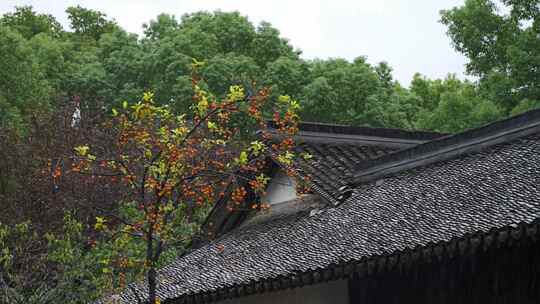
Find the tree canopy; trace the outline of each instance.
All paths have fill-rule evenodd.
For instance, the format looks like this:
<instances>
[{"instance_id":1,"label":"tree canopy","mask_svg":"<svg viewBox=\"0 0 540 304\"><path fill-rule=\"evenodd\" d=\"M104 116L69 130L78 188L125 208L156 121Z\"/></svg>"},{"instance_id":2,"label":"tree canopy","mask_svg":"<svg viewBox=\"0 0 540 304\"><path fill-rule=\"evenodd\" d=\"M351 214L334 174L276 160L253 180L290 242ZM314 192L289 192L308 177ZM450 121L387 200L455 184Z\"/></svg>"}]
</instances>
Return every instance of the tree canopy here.
<instances>
[{"instance_id":1,"label":"tree canopy","mask_svg":"<svg viewBox=\"0 0 540 304\"><path fill-rule=\"evenodd\" d=\"M482 90L488 99L496 103L508 111L515 107L523 108L528 105L535 106L528 100L538 100L540 95L540 0L505 0L498 2L490 0L467 0L463 6L448 10L442 11L442 23L448 27L448 34L452 40L455 48L469 58L467 66L468 72L479 77Z\"/></svg>"},{"instance_id":2,"label":"tree canopy","mask_svg":"<svg viewBox=\"0 0 540 304\"><path fill-rule=\"evenodd\" d=\"M1 113L4 125L18 125L22 130L34 111L43 112L58 107L59 96L80 98L84 112L117 107L125 100L134 100L150 89L155 90L155 101L161 105L167 104L178 113L187 109L193 94L189 77L189 66L193 59L206 63L201 71L204 81L202 86L216 92L224 92L228 86L240 84L252 91L263 86L271 87L273 96L286 94L300 101L304 120L380 127L423 128L452 132L463 130L506 115L516 107L521 110L536 106L537 94L535 86L536 42L535 8L519 2L505 1L514 10L506 16L499 15L494 4L486 0L466 1L464 6L442 12L442 22L448 26L448 32L456 48L471 59L467 70L481 78L478 84L453 78L454 85L471 87L476 101L467 101L474 111L487 111L491 114L473 116L457 111L449 113L439 106L440 117L460 115L461 125L427 124L439 118L426 118L440 103L440 93L428 97L417 88L420 76L410 84L402 85L393 79L391 66L385 62L371 65L364 56L351 61L337 58L308 60L302 59L300 50L296 49L268 21L256 25L238 12L198 12L177 17L169 14L162 14L144 24L142 37L126 32L113 19L101 12L79 7L69 7L66 11L70 25L64 29L53 16L36 13L31 7L20 7L0 18L4 64L21 72L0 77L0 86L4 86L0 98L0 103L5 104ZM459 90L446 90L448 101L461 99ZM449 81L424 79L425 85L432 83L434 88Z\"/></svg>"}]
</instances>

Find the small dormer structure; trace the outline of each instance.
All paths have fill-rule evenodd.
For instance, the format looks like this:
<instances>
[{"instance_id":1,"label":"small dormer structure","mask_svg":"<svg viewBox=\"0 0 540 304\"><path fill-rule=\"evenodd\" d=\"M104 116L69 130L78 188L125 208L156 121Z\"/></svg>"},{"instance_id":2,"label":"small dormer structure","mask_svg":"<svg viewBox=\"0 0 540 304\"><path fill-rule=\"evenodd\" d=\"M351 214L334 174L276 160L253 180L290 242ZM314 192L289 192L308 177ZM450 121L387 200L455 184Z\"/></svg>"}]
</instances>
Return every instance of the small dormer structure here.
<instances>
[{"instance_id":1,"label":"small dormer structure","mask_svg":"<svg viewBox=\"0 0 540 304\"><path fill-rule=\"evenodd\" d=\"M382 128L356 127L342 125L304 122L299 125L300 130L295 139L297 145L296 149L297 153L307 153L313 156L310 160L301 160L300 166L306 171L299 174L309 174L312 178L312 191L333 206L340 203L341 194L355 174L355 168L387 154L419 145L447 135L435 132L409 131L400 129Z\"/></svg>"},{"instance_id":2,"label":"small dormer structure","mask_svg":"<svg viewBox=\"0 0 540 304\"><path fill-rule=\"evenodd\" d=\"M347 187L354 175L356 167L390 153L409 148L447 135L439 133L385 128L355 127L342 125L304 122L299 124L299 131L295 138L297 153L308 153L313 157L308 160L301 159L299 166L305 171L296 173L300 175L310 175L312 182L311 187L312 193L323 205L336 206L342 201ZM274 206L278 204L295 203L297 198L294 179L290 178L287 174L275 166L271 170L271 178L265 196L261 198L261 202L268 203ZM216 237L231 230L253 215L248 212L227 212L223 206L227 203L223 201L217 203L209 216L208 221L212 223L211 232L212 237ZM278 133L269 129L270 133L278 138ZM196 242L196 247L205 242L201 240Z\"/></svg>"}]
</instances>

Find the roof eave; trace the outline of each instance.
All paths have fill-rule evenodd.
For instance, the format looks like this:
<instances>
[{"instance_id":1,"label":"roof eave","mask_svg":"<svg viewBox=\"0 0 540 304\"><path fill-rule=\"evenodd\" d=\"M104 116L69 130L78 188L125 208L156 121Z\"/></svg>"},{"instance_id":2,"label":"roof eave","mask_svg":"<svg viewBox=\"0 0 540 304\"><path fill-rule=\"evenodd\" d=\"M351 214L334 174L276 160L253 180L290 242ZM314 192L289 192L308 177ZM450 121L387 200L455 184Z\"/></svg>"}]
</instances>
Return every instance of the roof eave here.
<instances>
[{"instance_id":1,"label":"roof eave","mask_svg":"<svg viewBox=\"0 0 540 304\"><path fill-rule=\"evenodd\" d=\"M448 240L400 250L354 260L331 264L324 268L311 270L304 272L299 272L291 276L279 276L262 280L252 281L246 284L229 286L210 291L185 294L163 301L164 304L198 304L209 303L251 295L311 285L331 281L348 278L352 276L364 277L394 268L400 264L404 267L411 267L412 262L420 262L427 257L433 260L439 260L442 254L451 257L468 254L472 248L478 248L483 251L513 244L517 240L521 239L536 242L540 239L540 218L528 223L524 222L487 231L478 231L474 233L468 233L460 237Z\"/></svg>"}]
</instances>

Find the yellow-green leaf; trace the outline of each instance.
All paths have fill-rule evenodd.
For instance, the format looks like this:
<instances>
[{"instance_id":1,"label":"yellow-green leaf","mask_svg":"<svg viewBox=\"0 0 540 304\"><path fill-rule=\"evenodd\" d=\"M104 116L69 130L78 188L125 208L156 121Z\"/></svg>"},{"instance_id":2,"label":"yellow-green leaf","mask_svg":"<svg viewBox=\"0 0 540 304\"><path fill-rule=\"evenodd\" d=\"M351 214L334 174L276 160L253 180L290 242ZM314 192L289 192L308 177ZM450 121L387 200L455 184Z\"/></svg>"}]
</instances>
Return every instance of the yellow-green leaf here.
<instances>
[{"instance_id":1,"label":"yellow-green leaf","mask_svg":"<svg viewBox=\"0 0 540 304\"><path fill-rule=\"evenodd\" d=\"M253 141L252 143L251 141L250 149L251 153L255 156L258 156L261 152L265 150L266 147L265 146L262 142L258 141Z\"/></svg>"},{"instance_id":2,"label":"yellow-green leaf","mask_svg":"<svg viewBox=\"0 0 540 304\"><path fill-rule=\"evenodd\" d=\"M209 121L208 120L207 125L209 130L216 130L218 128L216 123Z\"/></svg>"},{"instance_id":3,"label":"yellow-green leaf","mask_svg":"<svg viewBox=\"0 0 540 304\"><path fill-rule=\"evenodd\" d=\"M248 154L244 151L242 151L239 156L236 160L236 162L240 165L246 165L248 162Z\"/></svg>"},{"instance_id":4,"label":"yellow-green leaf","mask_svg":"<svg viewBox=\"0 0 540 304\"><path fill-rule=\"evenodd\" d=\"M283 164L287 165L291 165L292 163L293 157L294 159L294 154L289 151L284 152L286 153L280 155L277 157L278 161L282 163Z\"/></svg>"},{"instance_id":5,"label":"yellow-green leaf","mask_svg":"<svg viewBox=\"0 0 540 304\"><path fill-rule=\"evenodd\" d=\"M199 115L203 115L207 110L209 105L209 103L206 97L202 97L200 101L198 102L197 107L197 108Z\"/></svg>"},{"instance_id":6,"label":"yellow-green leaf","mask_svg":"<svg viewBox=\"0 0 540 304\"><path fill-rule=\"evenodd\" d=\"M153 103L153 101L154 93L152 92L147 92L143 93L143 101L147 103Z\"/></svg>"},{"instance_id":7,"label":"yellow-green leaf","mask_svg":"<svg viewBox=\"0 0 540 304\"><path fill-rule=\"evenodd\" d=\"M291 99L290 96L286 95L282 95L278 97L278 101L281 103L289 103Z\"/></svg>"},{"instance_id":8,"label":"yellow-green leaf","mask_svg":"<svg viewBox=\"0 0 540 304\"><path fill-rule=\"evenodd\" d=\"M312 155L308 153L303 153L302 156L303 159L307 161L313 158L313 155Z\"/></svg>"},{"instance_id":9,"label":"yellow-green leaf","mask_svg":"<svg viewBox=\"0 0 540 304\"><path fill-rule=\"evenodd\" d=\"M83 146L78 146L74 148L74 149L79 156L86 156L88 153L90 149L89 146L85 145Z\"/></svg>"},{"instance_id":10,"label":"yellow-green leaf","mask_svg":"<svg viewBox=\"0 0 540 304\"><path fill-rule=\"evenodd\" d=\"M105 226L106 221L105 218L101 217L97 216L99 217L96 217L96 222L94 226L95 229L97 230L101 230L106 227Z\"/></svg>"},{"instance_id":11,"label":"yellow-green leaf","mask_svg":"<svg viewBox=\"0 0 540 304\"><path fill-rule=\"evenodd\" d=\"M229 89L229 94L227 95L228 99L232 101L236 101L243 100L245 96L244 91L244 90L241 86L235 85L236 86L231 86Z\"/></svg>"}]
</instances>

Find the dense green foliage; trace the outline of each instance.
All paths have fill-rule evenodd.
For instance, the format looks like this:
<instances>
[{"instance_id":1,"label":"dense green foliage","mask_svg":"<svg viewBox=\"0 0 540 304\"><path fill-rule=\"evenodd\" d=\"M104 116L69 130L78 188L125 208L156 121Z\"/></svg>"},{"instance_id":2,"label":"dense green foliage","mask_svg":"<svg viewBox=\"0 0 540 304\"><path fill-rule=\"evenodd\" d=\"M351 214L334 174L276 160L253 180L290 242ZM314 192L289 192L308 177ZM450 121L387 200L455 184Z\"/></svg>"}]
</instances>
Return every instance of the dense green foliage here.
<instances>
[{"instance_id":1,"label":"dense green foliage","mask_svg":"<svg viewBox=\"0 0 540 304\"><path fill-rule=\"evenodd\" d=\"M482 95L503 107L505 111L510 111L515 107L519 107L514 111L522 111L531 107L536 107L537 103L530 100L539 100L540 92L540 0L503 0L499 2L488 0L466 0L464 6L451 9L442 12L442 23L448 26L448 33L456 49L467 56L470 60L466 68L471 74L479 76Z\"/></svg>"},{"instance_id":2,"label":"dense green foliage","mask_svg":"<svg viewBox=\"0 0 540 304\"><path fill-rule=\"evenodd\" d=\"M126 32L112 19L101 12L78 7L66 8L70 29L65 28L51 15L37 13L30 7L19 7L0 17L0 172L0 201L4 207L0 219L0 303L7 298L27 303L83 303L121 285L109 262L117 257L117 249L130 243L115 245L94 236L95 212L130 212L130 208L120 209L109 202L119 202L126 189L101 180L85 181L74 178L57 181L51 177L60 155L68 154L76 144L107 146L100 126L114 107L121 108L124 101L139 100L145 91L153 90L156 105L167 105L175 114L186 113L193 101L192 63L200 63L200 88L213 92L227 92L230 85L243 85L249 98L263 87L271 87L270 96L289 95L300 102L302 120L368 126L458 132L540 106L540 0L465 0L465 5L440 12L456 50L468 58L467 70L477 81L463 81L450 74L444 79L429 79L417 73L410 84L400 84L393 77L389 63L370 64L362 55L351 61L338 58L307 60L270 24L265 22L255 25L237 12L198 12L177 18L173 15L162 14L144 24L142 36ZM142 272L125 272L127 282L140 277ZM80 108L81 119L74 127L71 115ZM174 258L176 252L168 251L163 261ZM137 256L142 248L130 248Z\"/></svg>"},{"instance_id":3,"label":"dense green foliage","mask_svg":"<svg viewBox=\"0 0 540 304\"><path fill-rule=\"evenodd\" d=\"M229 85L236 84L252 87L271 86L274 95L287 94L301 101L304 120L384 127L392 127L457 132L520 111L535 107L538 94L538 22L536 6L526 6L527 1L505 1L511 8L509 15L498 15L493 3L487 0L469 0L464 6L443 12L442 22L448 26L448 32L458 50L471 58L467 70L481 78L478 84L462 81L450 75L446 80L429 80L417 75L408 89L392 79L392 69L387 63L369 64L363 56L351 62L342 59L304 60L275 27L265 22L256 26L237 12L199 12L178 18L163 13L144 25L144 34L140 37L126 32L103 13L73 6L66 10L72 29L67 31L50 15L37 14L28 7L22 7L0 18L2 69L0 80L1 125L23 127L34 112L49 111L57 106L59 96L80 98L83 110L115 107L125 100L134 100L149 88L156 92L155 100L161 104L168 104L178 112L186 111L192 96L189 68L193 58L205 64L201 72L208 90L224 92Z\"/></svg>"}]
</instances>

